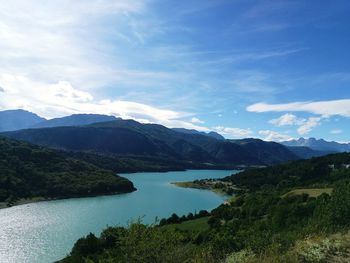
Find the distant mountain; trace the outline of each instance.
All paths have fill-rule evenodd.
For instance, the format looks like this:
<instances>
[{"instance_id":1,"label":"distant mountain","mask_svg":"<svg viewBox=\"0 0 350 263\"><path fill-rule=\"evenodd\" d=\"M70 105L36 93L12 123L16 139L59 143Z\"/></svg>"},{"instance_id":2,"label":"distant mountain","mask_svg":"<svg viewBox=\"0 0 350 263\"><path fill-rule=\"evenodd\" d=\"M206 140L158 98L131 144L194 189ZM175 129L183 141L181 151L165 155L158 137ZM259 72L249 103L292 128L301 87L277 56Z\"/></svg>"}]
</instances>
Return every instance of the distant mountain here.
<instances>
[{"instance_id":1,"label":"distant mountain","mask_svg":"<svg viewBox=\"0 0 350 263\"><path fill-rule=\"evenodd\" d=\"M291 151L298 156L299 156L304 159L308 159L314 157L319 157L334 153L336 152L332 151L320 151L314 150L308 147L302 146L287 146L290 151Z\"/></svg>"},{"instance_id":2,"label":"distant mountain","mask_svg":"<svg viewBox=\"0 0 350 263\"><path fill-rule=\"evenodd\" d=\"M218 133L212 131L207 133L205 132L201 132L194 129L177 128L173 128L175 131L184 133L189 134L199 134L207 136L220 140L225 140L225 138L221 135Z\"/></svg>"},{"instance_id":3,"label":"distant mountain","mask_svg":"<svg viewBox=\"0 0 350 263\"><path fill-rule=\"evenodd\" d=\"M173 161L181 161L193 164L203 163L215 165L221 164L238 165L268 165L298 159L298 157L284 146L277 143L263 141L255 139L231 141L213 138L209 136L195 133L188 133L180 132L155 124L142 124L132 120L125 120L119 119L110 122L96 123L82 127L64 127L33 129L10 132L2 134L12 138L60 149L77 151L94 152L121 157L136 158L150 158L167 159Z\"/></svg>"},{"instance_id":4,"label":"distant mountain","mask_svg":"<svg viewBox=\"0 0 350 263\"><path fill-rule=\"evenodd\" d=\"M310 139L300 138L298 140L294 140L282 142L282 144L286 146L301 147L307 147L311 149L316 151L327 152L350 152L350 143L340 143L332 141L333 142L326 141L322 139L308 138Z\"/></svg>"},{"instance_id":5,"label":"distant mountain","mask_svg":"<svg viewBox=\"0 0 350 263\"><path fill-rule=\"evenodd\" d=\"M185 144L193 149L194 156L198 157L195 150L200 150L204 157L206 153L210 155L209 159L219 163L244 164L268 164L279 163L300 158L285 147L277 143L271 142L266 142L258 139L228 140L219 140L209 136L195 133L189 133L177 132L161 125L153 124L141 124L132 120L120 120L112 122L95 124L91 126L100 127L122 127L134 130L162 141L169 146L176 145L180 143ZM194 150L193 146L199 147ZM260 153L266 150L265 154Z\"/></svg>"},{"instance_id":6,"label":"distant mountain","mask_svg":"<svg viewBox=\"0 0 350 263\"><path fill-rule=\"evenodd\" d=\"M75 114L69 116L47 120L43 121L32 126L31 128L46 128L53 127L72 126L82 126L94 123L102 122L106 122L116 120L117 118L113 116L94 114Z\"/></svg>"},{"instance_id":7,"label":"distant mountain","mask_svg":"<svg viewBox=\"0 0 350 263\"><path fill-rule=\"evenodd\" d=\"M45 121L45 119L33 113L23 110L7 110L5 111L0 111L0 132L5 131L11 131L29 128L41 122Z\"/></svg>"}]
</instances>

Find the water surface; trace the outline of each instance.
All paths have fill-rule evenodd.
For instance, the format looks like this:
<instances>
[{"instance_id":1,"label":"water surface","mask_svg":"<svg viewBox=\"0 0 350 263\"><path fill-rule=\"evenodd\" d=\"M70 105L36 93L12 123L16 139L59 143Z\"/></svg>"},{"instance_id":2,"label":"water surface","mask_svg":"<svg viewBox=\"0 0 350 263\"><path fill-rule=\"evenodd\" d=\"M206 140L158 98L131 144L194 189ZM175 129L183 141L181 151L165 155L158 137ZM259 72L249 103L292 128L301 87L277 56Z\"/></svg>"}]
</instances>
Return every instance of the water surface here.
<instances>
[{"instance_id":1,"label":"water surface","mask_svg":"<svg viewBox=\"0 0 350 263\"><path fill-rule=\"evenodd\" d=\"M69 253L73 245L77 239L91 232L97 235L107 226L121 225L125 226L129 221L142 217L143 223L153 223L156 217L161 218L170 216L174 212L180 215L198 211L203 209L210 210L216 207L224 201L225 197L209 191L177 187L169 182L188 181L207 178L220 178L230 175L233 171L211 170L191 170L183 172L155 173L139 173L123 175L133 182L138 191L128 194L87 198L78 198L27 204L4 209L0 209L0 263L48 263L62 258Z\"/></svg>"}]
</instances>

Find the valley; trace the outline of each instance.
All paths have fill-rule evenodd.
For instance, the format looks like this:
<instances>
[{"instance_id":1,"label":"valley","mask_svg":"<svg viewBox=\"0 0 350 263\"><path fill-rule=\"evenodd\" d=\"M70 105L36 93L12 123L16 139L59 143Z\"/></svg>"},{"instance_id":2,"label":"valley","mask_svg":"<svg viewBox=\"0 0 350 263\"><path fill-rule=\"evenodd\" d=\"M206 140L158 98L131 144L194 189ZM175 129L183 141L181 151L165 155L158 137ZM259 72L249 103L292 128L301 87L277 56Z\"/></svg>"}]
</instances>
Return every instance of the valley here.
<instances>
[{"instance_id":1,"label":"valley","mask_svg":"<svg viewBox=\"0 0 350 263\"><path fill-rule=\"evenodd\" d=\"M229 140L213 134L183 129L172 129L156 124L143 124L132 120L114 119L110 122L108 116L98 115L78 115L51 121L41 127L4 132L0 134L0 209L0 217L9 224L0 228L0 233L7 233L1 245L5 248L0 256L19 262L48 262L56 261L70 263L97 261L136 262L178 262L174 258L191 262L230 262L231 258L244 256L250 258L250 262L263 262L271 259L288 260L301 252L294 247L297 242L303 242L310 235L326 240L328 236L334 237L339 231L348 231L348 224L340 219L348 216L348 195L347 190L350 160L348 152L333 154L303 146L286 146L282 144L254 139ZM328 251L326 257L344 257L348 254L335 255ZM150 257L142 251L159 251ZM336 203L342 204L337 210L331 209ZM97 117L102 122L92 123ZM280 252L273 250L276 245ZM20 228L24 222L26 229ZM22 248L14 250L9 247Z\"/></svg>"},{"instance_id":2,"label":"valley","mask_svg":"<svg viewBox=\"0 0 350 263\"><path fill-rule=\"evenodd\" d=\"M193 0L185 1L163 0L0 0L0 263L350 263L350 1L253 0L249 1L223 0Z\"/></svg>"}]
</instances>

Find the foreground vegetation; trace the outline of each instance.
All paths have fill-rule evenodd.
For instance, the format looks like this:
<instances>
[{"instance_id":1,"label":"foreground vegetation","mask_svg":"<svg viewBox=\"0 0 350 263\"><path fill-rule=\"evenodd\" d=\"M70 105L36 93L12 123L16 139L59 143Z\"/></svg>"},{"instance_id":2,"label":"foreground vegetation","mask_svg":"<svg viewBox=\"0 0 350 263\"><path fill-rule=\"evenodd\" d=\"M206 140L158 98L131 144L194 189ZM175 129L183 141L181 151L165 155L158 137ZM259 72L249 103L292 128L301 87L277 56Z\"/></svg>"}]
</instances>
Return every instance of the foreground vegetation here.
<instances>
[{"instance_id":1,"label":"foreground vegetation","mask_svg":"<svg viewBox=\"0 0 350 263\"><path fill-rule=\"evenodd\" d=\"M91 234L77 241L70 255L61 262L210 262L349 262L349 236L347 232L350 227L350 181L350 154L337 154L305 161L298 161L283 165L259 169L249 170L220 180L232 183L237 188L235 198L228 204L219 206L210 213L201 212L201 215L189 215L185 217L174 215L167 219L160 220L160 224L146 226L137 221L126 228L116 227L107 228L98 238Z\"/></svg>"},{"instance_id":2,"label":"foreground vegetation","mask_svg":"<svg viewBox=\"0 0 350 263\"><path fill-rule=\"evenodd\" d=\"M0 205L10 206L19 203L25 202L59 198L90 196L105 194L110 194L130 192L135 190L132 183L125 178L114 175L111 171L101 169L87 162L71 158L63 153L41 147L4 138L0 138Z\"/></svg>"}]
</instances>

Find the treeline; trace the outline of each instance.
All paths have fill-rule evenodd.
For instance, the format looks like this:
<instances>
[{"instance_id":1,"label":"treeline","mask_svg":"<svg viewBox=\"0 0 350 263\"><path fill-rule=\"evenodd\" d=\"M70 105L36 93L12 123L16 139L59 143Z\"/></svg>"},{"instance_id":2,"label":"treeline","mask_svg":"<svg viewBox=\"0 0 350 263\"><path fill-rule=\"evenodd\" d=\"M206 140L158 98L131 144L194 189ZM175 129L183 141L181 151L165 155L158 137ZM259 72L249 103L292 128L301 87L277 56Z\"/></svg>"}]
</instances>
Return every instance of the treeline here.
<instances>
[{"instance_id":1,"label":"treeline","mask_svg":"<svg viewBox=\"0 0 350 263\"><path fill-rule=\"evenodd\" d=\"M280 165L272 166L261 169L249 169L241 173L224 178L223 180L230 181L235 185L243 189L253 191L270 188L274 190L284 190L295 187L304 186L325 186L331 184L344 177L340 174L347 171L346 164L350 164L350 153L341 153L339 154L334 154L322 157L314 158L307 160L296 161Z\"/></svg>"},{"instance_id":2,"label":"treeline","mask_svg":"<svg viewBox=\"0 0 350 263\"><path fill-rule=\"evenodd\" d=\"M278 262L309 262L299 257L289 258L288 250L292 248L298 241L310 236L329 234L350 229L350 170L343 166L349 159L349 154L340 154L303 162L295 162L280 166L251 170L226 178L236 183L242 188L230 205L221 205L210 213L207 227L199 231L184 230L180 228L172 227L146 226L139 223L133 224L126 228L107 228L99 238L91 234L76 243L70 255L61 262L157 262L204 262L208 263L225 262L233 255L242 251L250 251L254 255L266 255L272 251L279 257ZM184 217L183 222L178 215L173 215L169 218L161 220L161 225L176 224L187 221L189 216ZM332 194L322 193L322 188L318 188L321 193L313 196L308 194L308 190L321 186L333 189ZM304 187L305 191L301 194L285 195L295 185L298 189ZM267 176L266 182L259 185L254 182L254 177L261 181L263 175ZM233 262L244 262L242 258Z\"/></svg>"},{"instance_id":3,"label":"treeline","mask_svg":"<svg viewBox=\"0 0 350 263\"><path fill-rule=\"evenodd\" d=\"M179 224L187 221L196 219L208 216L211 214L209 212L205 210L202 210L197 213L194 214L190 212L187 216L185 215L184 215L180 217L175 213L173 213L168 219L164 218L160 220L159 225L162 226L172 224Z\"/></svg>"},{"instance_id":4,"label":"treeline","mask_svg":"<svg viewBox=\"0 0 350 263\"><path fill-rule=\"evenodd\" d=\"M340 182L333 186L333 191L331 195L324 193L315 198L305 194L282 197L276 192L263 191L259 193L251 194L247 194L239 197L229 206L222 205L211 212L211 217L208 222L212 229L215 229L218 234L214 240L222 254L226 254L248 248L257 253L262 253L271 246L276 246L281 252L285 251L293 245L295 241L303 238L309 235L315 235L323 233L333 233L337 231L345 230L350 227L350 223L348 219L350 218L350 181L346 180ZM205 239L211 239L206 236Z\"/></svg>"},{"instance_id":5,"label":"treeline","mask_svg":"<svg viewBox=\"0 0 350 263\"><path fill-rule=\"evenodd\" d=\"M111 170L117 173L151 172L183 171L187 169L223 169L225 170L236 169L236 166L232 165L224 165L200 163L196 163L165 158L157 157L132 156L124 157L114 155L110 154L106 154L94 152L84 152L62 151L63 156L70 156L73 158L85 161L93 164L103 169Z\"/></svg>"},{"instance_id":6,"label":"treeline","mask_svg":"<svg viewBox=\"0 0 350 263\"><path fill-rule=\"evenodd\" d=\"M135 190L132 183L125 178L116 175L110 171L98 168L92 164L66 156L62 153L42 147L29 144L9 139L0 138L0 202L6 202L10 205L14 203L19 199L36 197L53 198L75 197L128 192Z\"/></svg>"}]
</instances>

